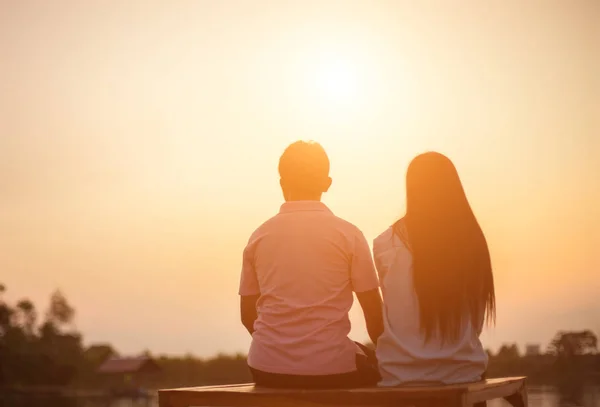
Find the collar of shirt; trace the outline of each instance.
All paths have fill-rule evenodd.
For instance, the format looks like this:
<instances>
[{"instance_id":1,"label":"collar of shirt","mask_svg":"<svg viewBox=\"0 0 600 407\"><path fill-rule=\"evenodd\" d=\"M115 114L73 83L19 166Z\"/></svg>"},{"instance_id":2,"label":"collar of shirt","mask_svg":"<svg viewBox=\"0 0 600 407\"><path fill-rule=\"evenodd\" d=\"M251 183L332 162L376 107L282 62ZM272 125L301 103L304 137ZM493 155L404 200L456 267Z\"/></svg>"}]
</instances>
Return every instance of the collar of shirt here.
<instances>
[{"instance_id":1,"label":"collar of shirt","mask_svg":"<svg viewBox=\"0 0 600 407\"><path fill-rule=\"evenodd\" d=\"M281 205L279 213L286 213L304 211L321 211L331 213L330 209L323 203L319 201L289 201Z\"/></svg>"}]
</instances>

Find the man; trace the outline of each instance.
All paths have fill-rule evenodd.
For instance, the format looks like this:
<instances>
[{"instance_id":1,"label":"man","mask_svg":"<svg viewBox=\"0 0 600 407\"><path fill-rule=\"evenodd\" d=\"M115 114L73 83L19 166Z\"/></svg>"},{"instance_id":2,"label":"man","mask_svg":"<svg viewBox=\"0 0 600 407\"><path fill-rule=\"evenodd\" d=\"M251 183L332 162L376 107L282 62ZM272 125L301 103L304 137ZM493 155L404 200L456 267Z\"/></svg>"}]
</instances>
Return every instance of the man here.
<instances>
[{"instance_id":1,"label":"man","mask_svg":"<svg viewBox=\"0 0 600 407\"><path fill-rule=\"evenodd\" d=\"M327 388L356 387L376 384L380 378L374 358L348 338L350 323L348 315L355 292L363 310L369 335L374 344L383 331L382 306L377 276L373 265L371 253L365 237L357 227L335 216L321 201L322 194L328 190L332 181L329 175L329 160L325 151L318 143L298 141L292 144L284 151L279 163L280 183L285 201L278 214L261 225L252 235L244 251L240 287L242 322L253 337L248 357L248 363L256 384L272 387Z\"/></svg>"}]
</instances>

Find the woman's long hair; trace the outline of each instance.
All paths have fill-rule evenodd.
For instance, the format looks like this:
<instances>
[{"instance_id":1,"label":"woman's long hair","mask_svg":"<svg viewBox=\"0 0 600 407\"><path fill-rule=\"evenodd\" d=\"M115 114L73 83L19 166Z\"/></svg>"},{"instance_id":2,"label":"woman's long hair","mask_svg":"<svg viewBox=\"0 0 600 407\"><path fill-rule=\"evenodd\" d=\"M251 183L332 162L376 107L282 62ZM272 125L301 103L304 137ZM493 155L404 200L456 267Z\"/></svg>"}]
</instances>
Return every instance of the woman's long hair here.
<instances>
[{"instance_id":1,"label":"woman's long hair","mask_svg":"<svg viewBox=\"0 0 600 407\"><path fill-rule=\"evenodd\" d=\"M465 316L469 317L476 330L485 315L488 323L495 323L495 292L489 251L485 237L471 209L456 169L446 156L432 151L418 156L410 163L406 178L407 204L406 214L403 220L412 254L414 287L419 303L421 328L426 342L433 336L452 342L458 339ZM395 232L401 234L402 219L394 225Z\"/></svg>"}]
</instances>

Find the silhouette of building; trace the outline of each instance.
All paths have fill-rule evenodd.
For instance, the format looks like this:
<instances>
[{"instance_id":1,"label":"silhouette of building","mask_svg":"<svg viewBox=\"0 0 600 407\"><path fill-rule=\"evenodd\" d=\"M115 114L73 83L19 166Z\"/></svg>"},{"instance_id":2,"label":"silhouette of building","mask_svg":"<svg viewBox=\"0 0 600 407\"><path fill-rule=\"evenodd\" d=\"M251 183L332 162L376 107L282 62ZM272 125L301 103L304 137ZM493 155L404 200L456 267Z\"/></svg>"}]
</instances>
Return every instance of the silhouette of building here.
<instances>
[{"instance_id":1,"label":"silhouette of building","mask_svg":"<svg viewBox=\"0 0 600 407\"><path fill-rule=\"evenodd\" d=\"M152 388L157 383L160 376L161 368L152 358L145 356L140 357L111 357L99 366L97 372L103 379L104 386L111 388L112 392L124 395L143 392L143 388Z\"/></svg>"}]
</instances>

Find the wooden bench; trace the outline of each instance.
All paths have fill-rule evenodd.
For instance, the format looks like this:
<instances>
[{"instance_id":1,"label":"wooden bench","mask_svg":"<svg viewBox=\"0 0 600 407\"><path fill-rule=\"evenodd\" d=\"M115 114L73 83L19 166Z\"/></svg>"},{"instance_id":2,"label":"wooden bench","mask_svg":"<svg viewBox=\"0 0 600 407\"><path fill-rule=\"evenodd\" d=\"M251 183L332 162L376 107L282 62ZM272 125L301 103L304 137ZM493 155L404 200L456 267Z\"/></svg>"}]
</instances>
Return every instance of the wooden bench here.
<instances>
[{"instance_id":1,"label":"wooden bench","mask_svg":"<svg viewBox=\"0 0 600 407\"><path fill-rule=\"evenodd\" d=\"M490 379L485 381L467 384L429 387L409 387L320 390L274 389L259 387L249 384L171 389L159 391L159 407L285 407L322 407L341 406L372 407L379 406L402 407L449 407L476 406L480 403L494 399L503 398L515 407L527 407L527 399L524 376L512 378Z\"/></svg>"}]
</instances>

